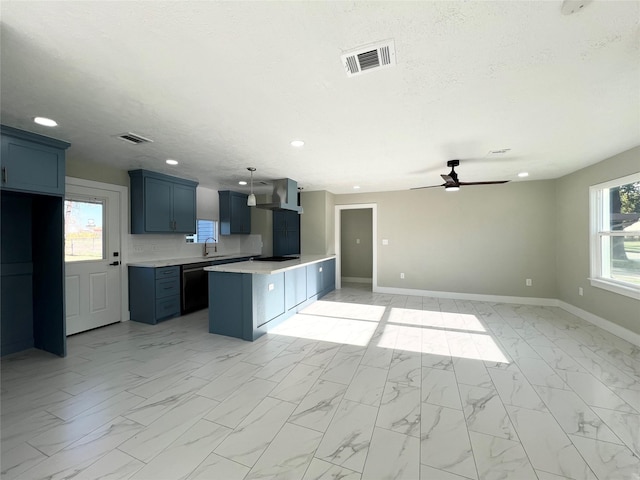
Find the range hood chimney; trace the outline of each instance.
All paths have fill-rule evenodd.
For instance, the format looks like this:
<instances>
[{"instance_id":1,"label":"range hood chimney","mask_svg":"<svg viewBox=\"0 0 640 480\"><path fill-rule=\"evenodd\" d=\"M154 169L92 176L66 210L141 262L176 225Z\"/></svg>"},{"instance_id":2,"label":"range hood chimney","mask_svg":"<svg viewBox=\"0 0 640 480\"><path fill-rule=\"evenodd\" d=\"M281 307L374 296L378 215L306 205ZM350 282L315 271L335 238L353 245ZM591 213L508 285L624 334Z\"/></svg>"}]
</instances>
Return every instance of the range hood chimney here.
<instances>
[{"instance_id":1,"label":"range hood chimney","mask_svg":"<svg viewBox=\"0 0 640 480\"><path fill-rule=\"evenodd\" d=\"M282 211L294 211L301 215L303 210L298 204L298 195L297 181L286 178L284 179L280 179L273 182L273 191L270 203L258 203L255 207L269 210Z\"/></svg>"}]
</instances>

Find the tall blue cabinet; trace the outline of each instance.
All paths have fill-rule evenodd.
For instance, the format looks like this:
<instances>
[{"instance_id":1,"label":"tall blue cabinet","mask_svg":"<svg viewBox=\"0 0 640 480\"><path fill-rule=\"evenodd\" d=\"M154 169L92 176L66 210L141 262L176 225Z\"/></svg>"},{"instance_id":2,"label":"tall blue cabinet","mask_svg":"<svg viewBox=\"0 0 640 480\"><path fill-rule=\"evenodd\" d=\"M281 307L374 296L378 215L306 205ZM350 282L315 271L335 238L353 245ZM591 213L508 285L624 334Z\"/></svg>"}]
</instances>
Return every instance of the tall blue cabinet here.
<instances>
[{"instance_id":1,"label":"tall blue cabinet","mask_svg":"<svg viewBox=\"0 0 640 480\"><path fill-rule=\"evenodd\" d=\"M66 356L64 245L65 150L69 147L69 143L9 127L0 124L1 153L0 158L0 278L0 354L5 355L34 347L62 356Z\"/></svg>"},{"instance_id":2,"label":"tall blue cabinet","mask_svg":"<svg viewBox=\"0 0 640 480\"><path fill-rule=\"evenodd\" d=\"M296 254L300 254L300 214L294 211L273 211L273 255L280 256Z\"/></svg>"}]
</instances>

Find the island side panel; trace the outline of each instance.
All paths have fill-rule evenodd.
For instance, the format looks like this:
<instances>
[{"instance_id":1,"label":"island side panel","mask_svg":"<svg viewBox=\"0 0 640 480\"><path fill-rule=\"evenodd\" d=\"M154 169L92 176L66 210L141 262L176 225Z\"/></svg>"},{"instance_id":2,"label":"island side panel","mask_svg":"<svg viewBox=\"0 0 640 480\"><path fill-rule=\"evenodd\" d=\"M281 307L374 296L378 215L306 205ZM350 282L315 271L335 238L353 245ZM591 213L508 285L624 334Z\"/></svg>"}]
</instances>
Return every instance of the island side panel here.
<instances>
[{"instance_id":1,"label":"island side panel","mask_svg":"<svg viewBox=\"0 0 640 480\"><path fill-rule=\"evenodd\" d=\"M209 272L209 332L253 341L252 335L247 337L247 333L253 331L252 304L252 279L253 275L249 274L221 272Z\"/></svg>"},{"instance_id":2,"label":"island side panel","mask_svg":"<svg viewBox=\"0 0 640 480\"><path fill-rule=\"evenodd\" d=\"M284 273L278 273L267 275L253 275L253 330L251 339L254 340L268 331L271 326L277 324L274 320L278 319L284 315L285 311L285 282Z\"/></svg>"}]
</instances>

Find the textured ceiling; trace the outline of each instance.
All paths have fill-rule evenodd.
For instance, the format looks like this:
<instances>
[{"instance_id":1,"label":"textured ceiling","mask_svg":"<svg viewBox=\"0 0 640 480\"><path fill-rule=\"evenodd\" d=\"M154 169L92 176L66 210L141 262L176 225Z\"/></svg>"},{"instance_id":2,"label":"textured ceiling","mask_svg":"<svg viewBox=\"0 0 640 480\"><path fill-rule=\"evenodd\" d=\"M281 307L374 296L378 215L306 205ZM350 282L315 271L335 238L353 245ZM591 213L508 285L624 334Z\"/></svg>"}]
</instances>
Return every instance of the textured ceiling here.
<instances>
[{"instance_id":1,"label":"textured ceiling","mask_svg":"<svg viewBox=\"0 0 640 480\"><path fill-rule=\"evenodd\" d=\"M440 183L447 159L462 159L458 172L462 181L516 180L518 171L530 171L530 180L556 178L640 144L640 2L595 0L573 15L561 15L561 1L503 2L23 2L2 1L0 8L2 26L0 104L3 123L72 142L68 157L125 168L145 168L194 179L211 188L239 188L236 181L247 177L246 166L257 167L256 179L294 178L307 190L326 189L335 193L352 192L356 183L364 191L395 190ZM383 39L395 40L397 66L347 79L340 59L342 52ZM124 132L134 132L154 140L152 144L132 146L113 137ZM60 125L52 130L31 123L38 114L56 119ZM489 150L511 148L503 158L487 158ZM307 144L299 150L288 145L292 139L303 139ZM181 161L177 168L164 165L168 157Z\"/></svg>"}]
</instances>

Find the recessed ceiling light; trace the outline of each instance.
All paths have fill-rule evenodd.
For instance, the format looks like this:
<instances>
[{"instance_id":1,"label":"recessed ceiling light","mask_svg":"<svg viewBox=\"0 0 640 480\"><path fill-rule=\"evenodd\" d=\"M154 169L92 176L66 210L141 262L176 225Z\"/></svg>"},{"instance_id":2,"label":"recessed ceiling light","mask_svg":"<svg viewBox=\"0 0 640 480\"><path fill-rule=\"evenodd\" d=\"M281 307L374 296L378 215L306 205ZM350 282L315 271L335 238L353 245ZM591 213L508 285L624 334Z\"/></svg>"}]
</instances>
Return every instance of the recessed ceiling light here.
<instances>
[{"instance_id":1,"label":"recessed ceiling light","mask_svg":"<svg viewBox=\"0 0 640 480\"><path fill-rule=\"evenodd\" d=\"M527 172L520 172L519 174L518 172L518 177L525 178L523 177L528 177L529 175L529 173Z\"/></svg>"},{"instance_id":2,"label":"recessed ceiling light","mask_svg":"<svg viewBox=\"0 0 640 480\"><path fill-rule=\"evenodd\" d=\"M171 159L167 159L166 162L167 164L172 165L178 165L179 162L177 160Z\"/></svg>"},{"instance_id":3,"label":"recessed ceiling light","mask_svg":"<svg viewBox=\"0 0 640 480\"><path fill-rule=\"evenodd\" d=\"M58 125L56 121L52 119L44 117L34 117L34 122L40 125L50 127L54 127Z\"/></svg>"},{"instance_id":4,"label":"recessed ceiling light","mask_svg":"<svg viewBox=\"0 0 640 480\"><path fill-rule=\"evenodd\" d=\"M300 147L304 146L305 142L301 140L294 140L289 144L294 147Z\"/></svg>"},{"instance_id":5,"label":"recessed ceiling light","mask_svg":"<svg viewBox=\"0 0 640 480\"><path fill-rule=\"evenodd\" d=\"M243 186L247 185L247 182L245 181L239 181L238 184Z\"/></svg>"},{"instance_id":6,"label":"recessed ceiling light","mask_svg":"<svg viewBox=\"0 0 640 480\"><path fill-rule=\"evenodd\" d=\"M353 186L353 189L360 189L360 186L356 185L357 186Z\"/></svg>"}]
</instances>

